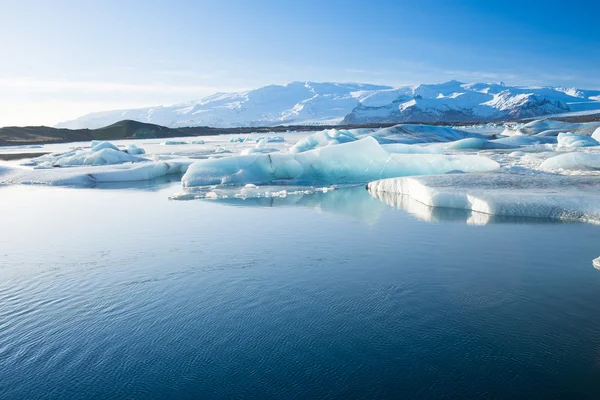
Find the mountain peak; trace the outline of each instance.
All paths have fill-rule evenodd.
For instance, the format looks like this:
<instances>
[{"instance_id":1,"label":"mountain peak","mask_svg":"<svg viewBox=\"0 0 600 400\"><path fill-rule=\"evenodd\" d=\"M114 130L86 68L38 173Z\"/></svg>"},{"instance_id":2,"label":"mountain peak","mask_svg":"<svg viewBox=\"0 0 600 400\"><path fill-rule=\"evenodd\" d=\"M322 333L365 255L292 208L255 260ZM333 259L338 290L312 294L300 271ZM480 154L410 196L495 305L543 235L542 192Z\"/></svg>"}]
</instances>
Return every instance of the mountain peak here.
<instances>
[{"instance_id":1,"label":"mountain peak","mask_svg":"<svg viewBox=\"0 0 600 400\"><path fill-rule=\"evenodd\" d=\"M438 84L425 84L395 88L388 86L360 83L351 83L296 81L283 85L270 85L244 92L215 94L195 101L168 106L94 113L57 125L66 128L95 128L105 126L123 119L128 119L171 127L198 126L227 127L289 125L329 125L341 123L452 122L498 121L526 117L534 117L580 110L600 109L600 91L559 88L560 87L529 88L506 86L502 81L497 84L479 83L464 83L454 80Z\"/></svg>"}]
</instances>

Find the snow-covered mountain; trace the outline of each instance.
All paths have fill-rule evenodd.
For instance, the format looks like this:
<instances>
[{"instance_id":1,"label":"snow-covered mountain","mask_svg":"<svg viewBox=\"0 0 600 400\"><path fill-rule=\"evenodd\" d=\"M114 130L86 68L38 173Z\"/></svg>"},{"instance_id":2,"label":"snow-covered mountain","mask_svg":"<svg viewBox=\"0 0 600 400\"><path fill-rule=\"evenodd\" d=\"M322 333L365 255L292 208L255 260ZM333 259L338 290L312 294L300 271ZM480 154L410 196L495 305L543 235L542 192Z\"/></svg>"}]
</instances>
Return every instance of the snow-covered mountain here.
<instances>
[{"instance_id":1,"label":"snow-covered mountain","mask_svg":"<svg viewBox=\"0 0 600 400\"><path fill-rule=\"evenodd\" d=\"M63 128L99 128L124 119L129 119L171 127L196 126L228 127L290 125L317 125L347 123L420 122L471 122L508 120L587 110L600 110L600 90L584 90L556 87L511 87L503 84L465 83L452 81L440 84L426 84L396 88L376 85L348 83L293 82L284 86L272 85L249 91L234 93L218 93L196 101L167 106L93 113L57 125Z\"/></svg>"}]
</instances>

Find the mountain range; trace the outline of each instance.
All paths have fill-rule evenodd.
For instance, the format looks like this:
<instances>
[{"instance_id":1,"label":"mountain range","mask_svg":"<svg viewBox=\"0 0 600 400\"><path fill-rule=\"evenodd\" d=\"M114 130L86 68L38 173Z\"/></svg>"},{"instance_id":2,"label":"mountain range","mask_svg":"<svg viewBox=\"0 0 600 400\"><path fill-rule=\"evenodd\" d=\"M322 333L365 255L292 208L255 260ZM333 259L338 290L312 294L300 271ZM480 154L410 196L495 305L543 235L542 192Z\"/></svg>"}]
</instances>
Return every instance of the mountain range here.
<instances>
[{"instance_id":1,"label":"mountain range","mask_svg":"<svg viewBox=\"0 0 600 400\"><path fill-rule=\"evenodd\" d=\"M395 88L387 86L353 83L339 83L293 82L286 85L271 85L248 91L232 93L218 93L198 100L174 105L91 113L76 119L58 124L57 128L82 129L95 129L126 119L176 128L180 127L207 126L221 128L285 125L320 125L419 122L488 122L512 120L592 110L600 110L600 90L582 90L573 88L508 86L502 83L462 83L455 80L440 84L425 84Z\"/></svg>"}]
</instances>

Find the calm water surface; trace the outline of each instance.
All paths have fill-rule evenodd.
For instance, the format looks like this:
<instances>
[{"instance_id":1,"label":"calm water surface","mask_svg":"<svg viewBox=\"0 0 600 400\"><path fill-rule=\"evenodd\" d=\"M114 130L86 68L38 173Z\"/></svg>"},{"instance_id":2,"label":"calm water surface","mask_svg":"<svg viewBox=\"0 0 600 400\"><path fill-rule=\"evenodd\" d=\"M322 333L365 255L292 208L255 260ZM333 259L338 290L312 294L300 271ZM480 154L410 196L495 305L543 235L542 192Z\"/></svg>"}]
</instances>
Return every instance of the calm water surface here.
<instances>
[{"instance_id":1,"label":"calm water surface","mask_svg":"<svg viewBox=\"0 0 600 400\"><path fill-rule=\"evenodd\" d=\"M557 224L539 220L491 219L486 226L469 225L473 218L457 212L428 210L418 206L397 210L370 196L364 189L342 190L303 198L211 201L169 201L168 196L179 190L179 183L145 184L136 189L66 189L31 187L0 187L0 399L190 399L235 398L256 399L357 398L600 398L600 271L593 268L592 259L600 256L600 227L582 224Z\"/></svg>"}]
</instances>

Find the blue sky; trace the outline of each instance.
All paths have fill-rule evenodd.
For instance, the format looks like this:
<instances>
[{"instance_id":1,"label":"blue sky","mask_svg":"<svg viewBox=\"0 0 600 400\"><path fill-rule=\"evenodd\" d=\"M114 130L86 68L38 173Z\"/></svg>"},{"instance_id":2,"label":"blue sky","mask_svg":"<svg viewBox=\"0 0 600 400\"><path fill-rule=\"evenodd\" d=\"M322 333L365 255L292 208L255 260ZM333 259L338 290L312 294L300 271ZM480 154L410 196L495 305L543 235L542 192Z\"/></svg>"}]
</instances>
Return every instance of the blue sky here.
<instances>
[{"instance_id":1,"label":"blue sky","mask_svg":"<svg viewBox=\"0 0 600 400\"><path fill-rule=\"evenodd\" d=\"M399 85L442 82L453 79L464 81L498 81L518 85L556 85L585 88L600 88L600 30L597 20L600 10L598 1L424 1L244 1L128 1L0 0L0 125L52 124L94 111L167 104L196 99L215 92L249 89L273 83L282 84L296 80L329 81L347 81Z\"/></svg>"}]
</instances>

